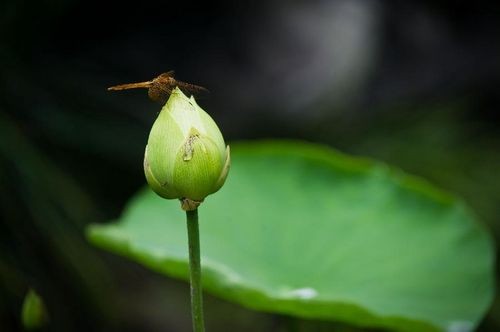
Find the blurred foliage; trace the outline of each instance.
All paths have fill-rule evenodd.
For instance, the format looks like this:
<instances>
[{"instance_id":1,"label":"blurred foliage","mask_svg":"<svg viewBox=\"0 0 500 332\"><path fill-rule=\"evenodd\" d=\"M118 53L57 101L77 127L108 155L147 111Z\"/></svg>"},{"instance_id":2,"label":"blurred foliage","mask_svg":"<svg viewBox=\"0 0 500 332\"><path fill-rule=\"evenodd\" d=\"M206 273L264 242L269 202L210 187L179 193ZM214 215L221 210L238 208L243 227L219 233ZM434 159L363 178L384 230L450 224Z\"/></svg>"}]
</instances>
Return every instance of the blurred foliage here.
<instances>
[{"instance_id":1,"label":"blurred foliage","mask_svg":"<svg viewBox=\"0 0 500 332\"><path fill-rule=\"evenodd\" d=\"M500 137L498 129L498 117L489 109L495 105L491 100L478 99L471 96L460 98L447 98L426 102L401 103L375 110L371 116L363 119L340 118L334 130L328 129L328 136L324 131L319 139L329 141L341 148L352 153L377 158L399 166L409 172L420 175L445 188L456 193L467 201L478 215L494 233L495 243L500 240L500 207L497 202L500 195L500 177L497 173L500 168ZM500 326L500 304L497 293L494 304L489 315L480 329L486 331L496 330L496 326ZM498 264L496 273L498 281Z\"/></svg>"},{"instance_id":2,"label":"blurred foliage","mask_svg":"<svg viewBox=\"0 0 500 332\"><path fill-rule=\"evenodd\" d=\"M306 317L336 320L363 326L392 328L403 331L430 331L454 329L471 330L476 326L489 306L493 295L493 250L490 235L476 222L462 202L420 180L404 174L385 165L362 159L355 159L321 147L296 141L268 141L232 145L232 173L222 191L207 198L200 208L200 226L204 288L221 297L251 308ZM189 280L187 239L183 212L176 201L166 202L146 187L130 201L118 223L104 226L92 225L88 237L97 245L130 258L166 275Z\"/></svg>"},{"instance_id":3,"label":"blurred foliage","mask_svg":"<svg viewBox=\"0 0 500 332\"><path fill-rule=\"evenodd\" d=\"M89 325L86 315L92 316L105 310L106 296L101 296L111 291L105 285L106 276L100 261L93 251L86 245L82 236L83 224L96 217L89 199L67 175L62 172L44 156L26 139L13 121L3 114L0 118L0 129L3 138L0 142L0 153L2 161L2 189L0 193L2 220L8 221L2 225L1 240L1 265L7 272L0 275L7 297L14 303L19 303L28 286L36 287L47 301L49 311L53 310L54 317L58 317L71 309L67 302L68 297L78 298L82 310L80 318L67 321L63 319L53 321L54 327L70 329ZM14 317L19 317L21 306L8 308L14 311Z\"/></svg>"},{"instance_id":4,"label":"blurred foliage","mask_svg":"<svg viewBox=\"0 0 500 332\"><path fill-rule=\"evenodd\" d=\"M32 330L41 328L47 321L48 319L46 311L45 306L41 297L31 288L26 295L23 303L22 312L22 318L23 326L28 330Z\"/></svg>"}]
</instances>

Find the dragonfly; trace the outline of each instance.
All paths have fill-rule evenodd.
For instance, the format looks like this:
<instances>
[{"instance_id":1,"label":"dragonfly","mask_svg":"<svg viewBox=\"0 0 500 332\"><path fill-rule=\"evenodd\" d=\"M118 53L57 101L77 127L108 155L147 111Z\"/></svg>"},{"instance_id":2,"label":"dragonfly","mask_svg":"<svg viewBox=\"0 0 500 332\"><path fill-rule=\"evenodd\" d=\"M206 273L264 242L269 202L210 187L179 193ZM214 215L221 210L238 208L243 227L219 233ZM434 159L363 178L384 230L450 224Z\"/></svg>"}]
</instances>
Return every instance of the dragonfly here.
<instances>
[{"instance_id":1,"label":"dragonfly","mask_svg":"<svg viewBox=\"0 0 500 332\"><path fill-rule=\"evenodd\" d=\"M110 87L107 90L115 91L139 88L148 88L148 96L153 100L161 103L165 103L174 89L178 87L184 92L188 94L193 94L208 93L207 89L201 86L196 85L176 80L174 77L175 72L172 70L161 74L155 78L149 81L134 83L123 84Z\"/></svg>"}]
</instances>

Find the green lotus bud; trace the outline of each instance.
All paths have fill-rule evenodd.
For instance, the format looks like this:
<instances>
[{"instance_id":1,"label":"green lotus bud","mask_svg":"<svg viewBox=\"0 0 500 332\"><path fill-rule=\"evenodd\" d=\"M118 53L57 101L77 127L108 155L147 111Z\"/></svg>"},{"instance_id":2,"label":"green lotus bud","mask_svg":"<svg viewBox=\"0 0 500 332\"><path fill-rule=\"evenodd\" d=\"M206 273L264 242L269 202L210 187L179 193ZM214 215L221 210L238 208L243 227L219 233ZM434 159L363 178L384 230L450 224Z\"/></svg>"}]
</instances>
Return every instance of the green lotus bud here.
<instances>
[{"instance_id":1,"label":"green lotus bud","mask_svg":"<svg viewBox=\"0 0 500 332\"><path fill-rule=\"evenodd\" d=\"M25 297L22 308L22 312L21 317L23 325L26 330L35 330L41 328L46 322L47 324L48 317L44 303L41 297L32 289L30 289Z\"/></svg>"},{"instance_id":2,"label":"green lotus bud","mask_svg":"<svg viewBox=\"0 0 500 332\"><path fill-rule=\"evenodd\" d=\"M213 119L202 109L198 106L193 97L188 98L176 87L167 102L162 109L151 130L145 152L144 169L147 181L151 188L161 197L169 199L180 199L183 210L193 210L203 201L205 197L219 190L225 182L230 166L230 153L229 146L226 147L222 134Z\"/></svg>"}]
</instances>

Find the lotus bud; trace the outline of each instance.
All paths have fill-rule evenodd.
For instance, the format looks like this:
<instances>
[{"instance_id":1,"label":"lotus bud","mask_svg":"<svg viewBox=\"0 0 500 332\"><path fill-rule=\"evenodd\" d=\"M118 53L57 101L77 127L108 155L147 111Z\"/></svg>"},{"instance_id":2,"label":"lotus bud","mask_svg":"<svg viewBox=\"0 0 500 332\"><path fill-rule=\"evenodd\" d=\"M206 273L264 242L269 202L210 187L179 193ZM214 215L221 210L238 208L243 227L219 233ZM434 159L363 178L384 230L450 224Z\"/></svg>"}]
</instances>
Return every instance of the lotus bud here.
<instances>
[{"instance_id":1,"label":"lotus bud","mask_svg":"<svg viewBox=\"0 0 500 332\"><path fill-rule=\"evenodd\" d=\"M195 210L207 196L219 190L225 182L230 166L230 151L229 146L226 147L222 134L213 119L198 105L193 97L187 98L180 89L175 88L157 118L151 130L145 152L144 163L145 176L150 187L160 196L167 199L180 199L182 209L187 210Z\"/></svg>"}]
</instances>

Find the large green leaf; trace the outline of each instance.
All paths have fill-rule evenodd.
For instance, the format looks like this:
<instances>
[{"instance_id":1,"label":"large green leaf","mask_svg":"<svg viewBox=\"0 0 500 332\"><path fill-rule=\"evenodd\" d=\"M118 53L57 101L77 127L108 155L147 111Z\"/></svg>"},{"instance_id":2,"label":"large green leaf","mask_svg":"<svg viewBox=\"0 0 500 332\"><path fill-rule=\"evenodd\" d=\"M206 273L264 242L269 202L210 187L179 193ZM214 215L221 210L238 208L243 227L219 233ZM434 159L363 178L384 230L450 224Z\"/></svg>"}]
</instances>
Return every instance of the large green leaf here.
<instances>
[{"instance_id":1,"label":"large green leaf","mask_svg":"<svg viewBox=\"0 0 500 332\"><path fill-rule=\"evenodd\" d=\"M363 326L382 327L407 331L449 330L465 331L474 329L491 302L493 285L493 247L489 234L478 224L468 208L459 200L436 189L427 183L382 164L346 156L325 148L298 142L262 142L233 145L233 164L227 183L219 193L208 197L199 209L204 288L209 292L251 308L306 317L341 321ZM89 228L89 238L97 245L128 257L169 276L187 279L187 240L184 215L177 201L165 201L146 188L131 200L118 224L94 225Z\"/></svg>"}]
</instances>

